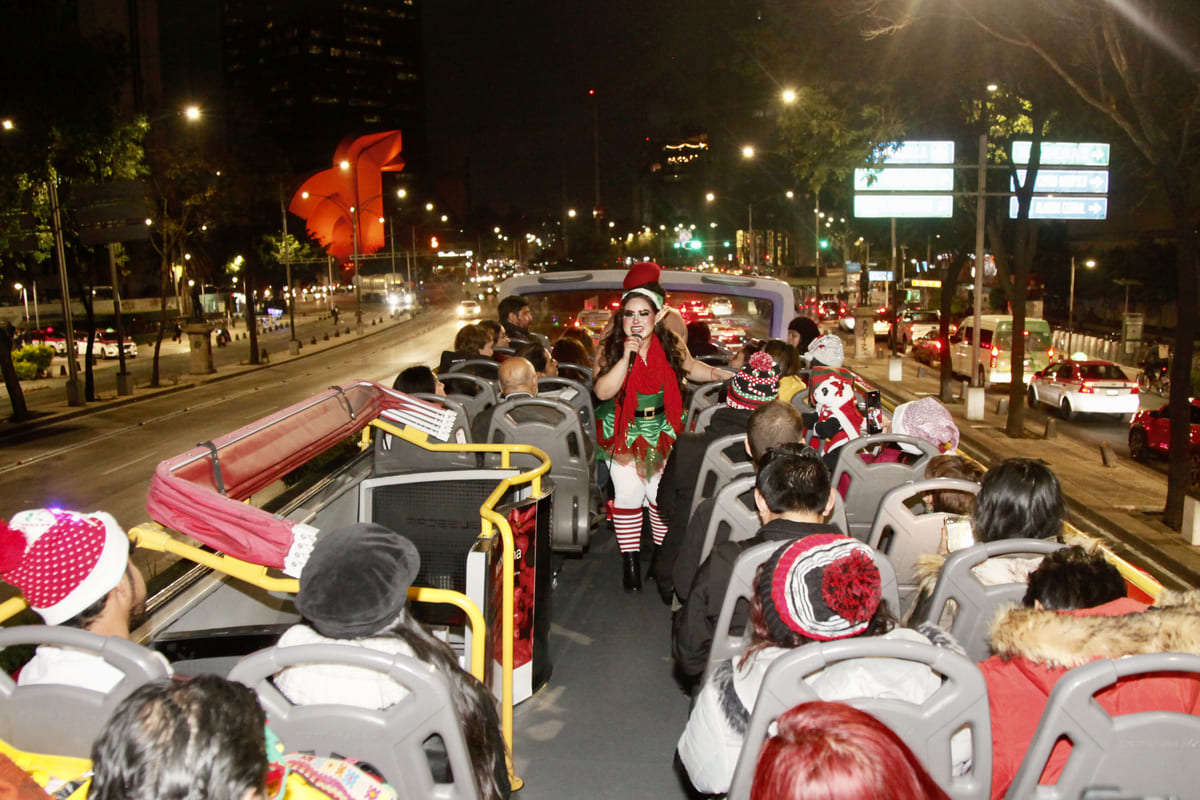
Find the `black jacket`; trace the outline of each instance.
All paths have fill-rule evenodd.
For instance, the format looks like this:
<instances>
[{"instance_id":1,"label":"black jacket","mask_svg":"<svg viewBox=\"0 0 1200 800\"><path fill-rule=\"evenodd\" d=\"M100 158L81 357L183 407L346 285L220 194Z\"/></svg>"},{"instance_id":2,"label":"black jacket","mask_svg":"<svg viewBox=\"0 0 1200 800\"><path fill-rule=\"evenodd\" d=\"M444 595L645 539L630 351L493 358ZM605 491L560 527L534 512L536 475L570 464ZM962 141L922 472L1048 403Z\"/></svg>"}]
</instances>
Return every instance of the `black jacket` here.
<instances>
[{"instance_id":1,"label":"black jacket","mask_svg":"<svg viewBox=\"0 0 1200 800\"><path fill-rule=\"evenodd\" d=\"M706 665L716 625L737 557L748 548L769 541L787 541L822 533L841 534L835 526L824 523L797 522L784 519L776 519L761 527L753 538L737 542L725 542L716 546L697 572L688 599L673 617L672 650L678 671L689 679L700 678ZM745 615L734 614L734 624L745 624Z\"/></svg>"}]
</instances>

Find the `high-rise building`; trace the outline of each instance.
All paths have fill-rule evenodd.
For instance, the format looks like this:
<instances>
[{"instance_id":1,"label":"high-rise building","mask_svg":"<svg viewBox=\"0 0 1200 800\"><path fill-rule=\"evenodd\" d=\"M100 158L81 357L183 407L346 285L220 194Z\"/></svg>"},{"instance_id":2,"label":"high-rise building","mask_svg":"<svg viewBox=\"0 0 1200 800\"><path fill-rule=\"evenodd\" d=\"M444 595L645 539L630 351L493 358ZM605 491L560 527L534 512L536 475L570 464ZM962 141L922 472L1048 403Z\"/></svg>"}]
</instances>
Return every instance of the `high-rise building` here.
<instances>
[{"instance_id":1,"label":"high-rise building","mask_svg":"<svg viewBox=\"0 0 1200 800\"><path fill-rule=\"evenodd\" d=\"M129 72L120 95L120 109L123 116L130 119L136 113L148 113L159 106L162 100L161 74L159 57L158 6L157 0L77 0L77 17L80 34L85 37L115 36L127 53L129 60Z\"/></svg>"},{"instance_id":2,"label":"high-rise building","mask_svg":"<svg viewBox=\"0 0 1200 800\"><path fill-rule=\"evenodd\" d=\"M424 172L425 137L420 0L223 0L222 29L222 63L232 101L259 113L296 173L328 167L336 145L347 135L395 129L402 130L406 173Z\"/></svg>"}]
</instances>

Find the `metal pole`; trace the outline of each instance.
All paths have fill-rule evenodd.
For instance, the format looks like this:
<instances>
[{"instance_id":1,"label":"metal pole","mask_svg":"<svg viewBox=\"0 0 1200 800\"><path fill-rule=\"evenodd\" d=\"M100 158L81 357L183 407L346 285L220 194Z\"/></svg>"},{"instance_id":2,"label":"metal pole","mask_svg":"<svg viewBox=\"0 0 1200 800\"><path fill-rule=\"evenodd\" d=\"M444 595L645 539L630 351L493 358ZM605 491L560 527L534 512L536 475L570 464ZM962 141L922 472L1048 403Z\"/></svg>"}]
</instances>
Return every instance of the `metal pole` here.
<instances>
[{"instance_id":1,"label":"metal pole","mask_svg":"<svg viewBox=\"0 0 1200 800\"><path fill-rule=\"evenodd\" d=\"M985 230L987 167L987 151L988 135L985 131L979 138L979 148L976 239L975 248L974 302L973 313L973 331L971 347L971 386L981 387L979 365L980 351L980 335L979 328L982 311L982 301L985 254Z\"/></svg>"},{"instance_id":2,"label":"metal pole","mask_svg":"<svg viewBox=\"0 0 1200 800\"><path fill-rule=\"evenodd\" d=\"M814 236L815 272L815 291L818 302L821 297L820 283L821 273L821 254L820 242L821 238L820 223L819 189L814 191L814 196L815 206L814 210L815 220Z\"/></svg>"},{"instance_id":3,"label":"metal pole","mask_svg":"<svg viewBox=\"0 0 1200 800\"><path fill-rule=\"evenodd\" d=\"M107 247L112 280L114 312L118 346L119 370L117 377L118 395L131 395L131 387L129 383L129 374L126 368L126 361L124 347L124 334L118 276L115 258L115 244L109 243Z\"/></svg>"},{"instance_id":4,"label":"metal pole","mask_svg":"<svg viewBox=\"0 0 1200 800\"><path fill-rule=\"evenodd\" d=\"M411 228L411 248L407 255L407 275L410 291L413 291L412 282L412 270L413 262L416 258L416 224L414 223ZM415 306L415 293L412 301Z\"/></svg>"},{"instance_id":5,"label":"metal pole","mask_svg":"<svg viewBox=\"0 0 1200 800\"><path fill-rule=\"evenodd\" d=\"M593 93L594 131L594 162L595 192L593 216L596 229L599 230L600 224L600 219L598 215L601 203L600 190L600 170L599 147L598 120L598 103Z\"/></svg>"},{"instance_id":6,"label":"metal pole","mask_svg":"<svg viewBox=\"0 0 1200 800\"><path fill-rule=\"evenodd\" d=\"M69 406L82 406L84 401L81 394L76 363L77 354L75 345L73 323L70 305L69 287L62 234L60 210L56 182L52 177L48 182L48 191L51 203L51 220L55 246L55 255L58 263L61 288L68 367L67 398Z\"/></svg>"},{"instance_id":7,"label":"metal pole","mask_svg":"<svg viewBox=\"0 0 1200 800\"><path fill-rule=\"evenodd\" d=\"M298 353L297 341L295 333L295 295L292 280L290 250L288 238L287 214L282 187L280 193L284 258L288 295L289 321L290 327L290 349L293 356Z\"/></svg>"},{"instance_id":8,"label":"metal pole","mask_svg":"<svg viewBox=\"0 0 1200 800\"><path fill-rule=\"evenodd\" d=\"M1070 280L1069 303L1068 331L1073 331L1073 315L1075 287L1076 269L1075 255L1072 255L1070 261Z\"/></svg>"},{"instance_id":9,"label":"metal pole","mask_svg":"<svg viewBox=\"0 0 1200 800\"><path fill-rule=\"evenodd\" d=\"M361 334L363 330L362 323L361 294L361 285L359 269L358 209L357 206L351 208L353 232L353 251L355 282L356 318L356 333ZM357 198L357 190L355 193Z\"/></svg>"},{"instance_id":10,"label":"metal pole","mask_svg":"<svg viewBox=\"0 0 1200 800\"><path fill-rule=\"evenodd\" d=\"M24 319L27 327L30 320L27 289L21 284L18 285L22 294L24 309Z\"/></svg>"},{"instance_id":11,"label":"metal pole","mask_svg":"<svg viewBox=\"0 0 1200 800\"><path fill-rule=\"evenodd\" d=\"M332 275L332 256L327 256L327 288L329 299L329 307L331 312L336 305L334 295L334 285Z\"/></svg>"},{"instance_id":12,"label":"metal pole","mask_svg":"<svg viewBox=\"0 0 1200 800\"><path fill-rule=\"evenodd\" d=\"M40 315L38 305L39 304L37 289L36 280L31 281L33 291L34 307L35 327L40 330L41 329L40 322Z\"/></svg>"},{"instance_id":13,"label":"metal pole","mask_svg":"<svg viewBox=\"0 0 1200 800\"><path fill-rule=\"evenodd\" d=\"M753 267L755 263L755 247L753 221L752 203L748 203L748 231L747 254L749 262L748 266Z\"/></svg>"}]
</instances>

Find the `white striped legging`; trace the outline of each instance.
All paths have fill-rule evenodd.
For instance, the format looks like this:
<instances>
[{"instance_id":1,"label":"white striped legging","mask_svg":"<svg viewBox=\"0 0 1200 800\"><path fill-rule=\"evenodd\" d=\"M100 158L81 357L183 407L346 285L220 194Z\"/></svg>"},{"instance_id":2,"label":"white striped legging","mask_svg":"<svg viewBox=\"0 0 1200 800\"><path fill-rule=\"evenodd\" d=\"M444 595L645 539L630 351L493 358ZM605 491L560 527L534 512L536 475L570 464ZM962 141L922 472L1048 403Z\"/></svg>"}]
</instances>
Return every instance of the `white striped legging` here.
<instances>
[{"instance_id":1,"label":"white striped legging","mask_svg":"<svg viewBox=\"0 0 1200 800\"><path fill-rule=\"evenodd\" d=\"M643 477L639 475L635 463L622 464L614 459L610 464L610 473L614 488L614 501L613 522L614 530L621 553L639 551L642 529L642 508L647 507L649 514L654 544L660 545L666 532L666 525L659 515L657 505L657 493L662 473L661 469L649 476Z\"/></svg>"}]
</instances>

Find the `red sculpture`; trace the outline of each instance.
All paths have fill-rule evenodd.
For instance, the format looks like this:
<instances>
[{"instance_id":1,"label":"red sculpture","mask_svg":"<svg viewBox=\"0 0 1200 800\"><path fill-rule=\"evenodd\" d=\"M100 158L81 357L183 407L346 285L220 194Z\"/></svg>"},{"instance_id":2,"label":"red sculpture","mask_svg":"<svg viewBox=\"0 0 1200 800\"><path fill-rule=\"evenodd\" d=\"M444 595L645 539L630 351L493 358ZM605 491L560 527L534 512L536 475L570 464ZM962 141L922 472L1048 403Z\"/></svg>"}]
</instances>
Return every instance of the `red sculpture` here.
<instances>
[{"instance_id":1,"label":"red sculpture","mask_svg":"<svg viewBox=\"0 0 1200 800\"><path fill-rule=\"evenodd\" d=\"M382 173L401 171L406 164L401 155L401 131L394 130L354 138L348 137L340 143L334 154L333 167L316 173L306 180L290 201L289 211L306 221L308 233L325 247L329 254L344 261L356 253L354 225L357 221L357 253L362 254L374 253L385 245L383 223Z\"/></svg>"}]
</instances>

